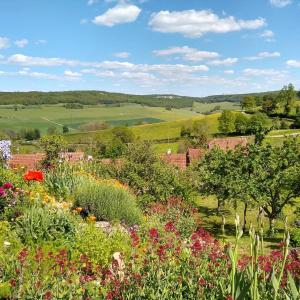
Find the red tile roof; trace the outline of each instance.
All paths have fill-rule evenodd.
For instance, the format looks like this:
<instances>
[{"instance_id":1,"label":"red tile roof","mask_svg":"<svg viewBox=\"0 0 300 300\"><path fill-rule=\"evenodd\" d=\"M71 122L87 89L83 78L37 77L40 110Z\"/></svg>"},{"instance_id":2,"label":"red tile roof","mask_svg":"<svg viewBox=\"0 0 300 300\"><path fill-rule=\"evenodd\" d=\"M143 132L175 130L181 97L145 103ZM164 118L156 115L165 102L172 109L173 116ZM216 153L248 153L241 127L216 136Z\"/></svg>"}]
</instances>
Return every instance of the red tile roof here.
<instances>
[{"instance_id":1,"label":"red tile roof","mask_svg":"<svg viewBox=\"0 0 300 300\"><path fill-rule=\"evenodd\" d=\"M203 157L205 153L205 150L200 148L195 149L191 148L189 148L187 152L187 164L189 164L193 162L194 161L196 161Z\"/></svg>"},{"instance_id":2,"label":"red tile roof","mask_svg":"<svg viewBox=\"0 0 300 300\"><path fill-rule=\"evenodd\" d=\"M229 138L215 139L211 140L208 144L208 149L213 149L214 147L218 147L223 150L225 151L228 150L233 150L239 145L244 146L242 147L247 146L248 142L247 138L243 137L232 137L234 138Z\"/></svg>"},{"instance_id":3,"label":"red tile roof","mask_svg":"<svg viewBox=\"0 0 300 300\"><path fill-rule=\"evenodd\" d=\"M161 159L167 163L171 164L172 165L176 166L180 169L186 169L187 165L187 158L186 154L168 154L161 156Z\"/></svg>"},{"instance_id":4,"label":"red tile roof","mask_svg":"<svg viewBox=\"0 0 300 300\"><path fill-rule=\"evenodd\" d=\"M14 154L9 162L9 165L11 168L24 167L27 169L38 169L40 166L41 161L42 161L46 154L42 153L38 153L34 154ZM79 152L69 153L66 153L68 152L60 154L63 156L66 161L75 162L79 161L79 160L83 159L84 155L84 153L83 152Z\"/></svg>"}]
</instances>

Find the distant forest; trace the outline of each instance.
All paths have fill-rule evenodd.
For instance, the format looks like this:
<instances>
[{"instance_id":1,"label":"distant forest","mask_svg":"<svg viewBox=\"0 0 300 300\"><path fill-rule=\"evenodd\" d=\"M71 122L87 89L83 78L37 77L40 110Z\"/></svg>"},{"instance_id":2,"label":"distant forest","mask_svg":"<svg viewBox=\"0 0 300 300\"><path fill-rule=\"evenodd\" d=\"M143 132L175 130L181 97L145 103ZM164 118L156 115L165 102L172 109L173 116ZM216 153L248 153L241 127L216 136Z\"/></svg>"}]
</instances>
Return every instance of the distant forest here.
<instances>
[{"instance_id":1,"label":"distant forest","mask_svg":"<svg viewBox=\"0 0 300 300\"><path fill-rule=\"evenodd\" d=\"M246 94L226 95L220 95L204 97L191 97L172 95L136 95L117 93L112 93L101 91L77 91L55 92L37 92L0 92L0 105L32 105L51 104L74 103L78 103L84 105L95 105L99 104L114 105L129 103L134 103L148 106L157 107L182 108L192 107L193 102L208 103L215 103L227 101L228 102L239 102L247 95L257 95L262 96L267 93Z\"/></svg>"}]
</instances>

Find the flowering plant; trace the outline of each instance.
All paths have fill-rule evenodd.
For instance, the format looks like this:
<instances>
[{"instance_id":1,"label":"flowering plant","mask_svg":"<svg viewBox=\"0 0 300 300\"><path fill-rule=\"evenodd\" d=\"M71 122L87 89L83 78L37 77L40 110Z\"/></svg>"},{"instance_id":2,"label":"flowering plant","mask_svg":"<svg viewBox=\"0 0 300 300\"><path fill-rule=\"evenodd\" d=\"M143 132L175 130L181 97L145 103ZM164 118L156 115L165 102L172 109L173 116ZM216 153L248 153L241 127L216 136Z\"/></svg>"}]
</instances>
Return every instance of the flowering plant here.
<instances>
[{"instance_id":1,"label":"flowering plant","mask_svg":"<svg viewBox=\"0 0 300 300\"><path fill-rule=\"evenodd\" d=\"M0 162L2 161L4 164L5 166L7 162L11 157L11 151L10 149L11 145L11 141L7 140L1 140L0 143Z\"/></svg>"},{"instance_id":2,"label":"flowering plant","mask_svg":"<svg viewBox=\"0 0 300 300\"><path fill-rule=\"evenodd\" d=\"M15 188L13 184L9 182L7 182L0 186L0 212L3 212L4 208L7 207L12 207L17 205L19 199L20 200L24 194L23 190L19 189L20 188Z\"/></svg>"},{"instance_id":3,"label":"flowering plant","mask_svg":"<svg viewBox=\"0 0 300 300\"><path fill-rule=\"evenodd\" d=\"M28 171L24 176L24 180L27 181L37 181L42 182L44 180L44 176L43 172L39 171Z\"/></svg>"}]
</instances>

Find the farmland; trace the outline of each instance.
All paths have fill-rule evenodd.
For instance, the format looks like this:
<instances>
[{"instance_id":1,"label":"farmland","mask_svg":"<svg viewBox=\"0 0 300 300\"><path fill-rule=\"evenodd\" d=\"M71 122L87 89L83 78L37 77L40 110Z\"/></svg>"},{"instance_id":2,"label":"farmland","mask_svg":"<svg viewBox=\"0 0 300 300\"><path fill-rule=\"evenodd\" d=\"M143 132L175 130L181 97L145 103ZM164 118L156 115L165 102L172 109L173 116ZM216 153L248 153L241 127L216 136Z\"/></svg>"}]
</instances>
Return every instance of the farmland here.
<instances>
[{"instance_id":1,"label":"farmland","mask_svg":"<svg viewBox=\"0 0 300 300\"><path fill-rule=\"evenodd\" d=\"M93 122L106 123L111 126L120 125L131 125L169 121L194 117L198 114L193 111L181 109L173 109L169 111L161 107L153 107L143 106L136 104L126 104L119 107L95 106L86 106L82 109L67 109L60 105L54 105L50 106L43 105L33 106L15 111L12 106L0 106L0 129L8 128L17 131L23 128L39 128L42 133L46 133L47 129L54 126L61 132L63 125L68 126L72 132L76 132L81 125Z\"/></svg>"}]
</instances>

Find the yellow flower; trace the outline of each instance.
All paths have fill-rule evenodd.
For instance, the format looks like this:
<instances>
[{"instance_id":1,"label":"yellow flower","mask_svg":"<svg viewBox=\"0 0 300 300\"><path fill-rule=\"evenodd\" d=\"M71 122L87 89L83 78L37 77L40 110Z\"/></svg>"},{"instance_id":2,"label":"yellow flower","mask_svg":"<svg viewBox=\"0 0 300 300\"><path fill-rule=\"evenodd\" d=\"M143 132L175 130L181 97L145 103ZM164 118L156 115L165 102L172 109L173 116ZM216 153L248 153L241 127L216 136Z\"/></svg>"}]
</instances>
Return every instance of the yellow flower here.
<instances>
[{"instance_id":1,"label":"yellow flower","mask_svg":"<svg viewBox=\"0 0 300 300\"><path fill-rule=\"evenodd\" d=\"M82 207L78 207L74 210L78 213L80 213L84 210L83 209Z\"/></svg>"}]
</instances>

